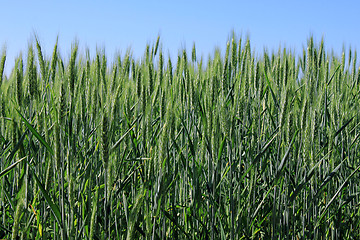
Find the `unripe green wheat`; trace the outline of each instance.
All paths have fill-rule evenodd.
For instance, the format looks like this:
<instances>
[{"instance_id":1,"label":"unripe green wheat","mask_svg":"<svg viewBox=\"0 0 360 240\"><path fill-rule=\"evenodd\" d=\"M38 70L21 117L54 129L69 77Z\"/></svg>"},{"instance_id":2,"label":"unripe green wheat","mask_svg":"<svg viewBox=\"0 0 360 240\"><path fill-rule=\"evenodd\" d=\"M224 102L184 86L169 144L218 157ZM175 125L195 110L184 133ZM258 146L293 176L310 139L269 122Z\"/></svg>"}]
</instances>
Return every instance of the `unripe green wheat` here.
<instances>
[{"instance_id":1,"label":"unripe green wheat","mask_svg":"<svg viewBox=\"0 0 360 240\"><path fill-rule=\"evenodd\" d=\"M221 86L223 97L225 98L227 94L228 90L228 58L230 49L230 45L228 41L226 51L224 64L223 69L222 77L221 82Z\"/></svg>"},{"instance_id":2,"label":"unripe green wheat","mask_svg":"<svg viewBox=\"0 0 360 240\"><path fill-rule=\"evenodd\" d=\"M159 46L160 40L160 36L158 36L156 41L155 48L153 54L153 56L156 56Z\"/></svg>"},{"instance_id":3,"label":"unripe green wheat","mask_svg":"<svg viewBox=\"0 0 360 240\"><path fill-rule=\"evenodd\" d=\"M118 69L117 65L114 65L113 70L113 71L110 89L110 90L113 95L115 90L117 78L117 69Z\"/></svg>"},{"instance_id":4,"label":"unripe green wheat","mask_svg":"<svg viewBox=\"0 0 360 240\"><path fill-rule=\"evenodd\" d=\"M281 93L281 100L280 109L279 122L279 126L282 127L284 127L283 126L285 122L284 122L286 118L287 113L288 97L288 91L287 87L284 86L284 90Z\"/></svg>"},{"instance_id":5,"label":"unripe green wheat","mask_svg":"<svg viewBox=\"0 0 360 240\"><path fill-rule=\"evenodd\" d=\"M254 76L254 86L255 90L257 90L261 95L262 93L262 81L260 81L260 74L261 76L260 68L260 64L258 60L256 63L256 64Z\"/></svg>"},{"instance_id":6,"label":"unripe green wheat","mask_svg":"<svg viewBox=\"0 0 360 240\"><path fill-rule=\"evenodd\" d=\"M36 42L36 46L38 53L38 58L41 72L42 80L43 78L46 82L47 81L46 70L45 62L41 47L39 41L37 37L35 35Z\"/></svg>"},{"instance_id":7,"label":"unripe green wheat","mask_svg":"<svg viewBox=\"0 0 360 240\"><path fill-rule=\"evenodd\" d=\"M17 204L14 217L14 221L12 229L12 238L10 238L14 240L18 239L20 221L21 215L23 211L24 203L23 199L19 199L17 203Z\"/></svg>"},{"instance_id":8,"label":"unripe green wheat","mask_svg":"<svg viewBox=\"0 0 360 240\"><path fill-rule=\"evenodd\" d=\"M289 67L288 58L285 58L284 61L283 75L282 82L283 86L287 86L289 79L288 80L289 76Z\"/></svg>"},{"instance_id":9,"label":"unripe green wheat","mask_svg":"<svg viewBox=\"0 0 360 240\"><path fill-rule=\"evenodd\" d=\"M233 37L231 41L231 52L232 50L231 57L231 65L232 65L231 67L233 72L233 76L234 78L237 72L237 44L235 38Z\"/></svg>"},{"instance_id":10,"label":"unripe green wheat","mask_svg":"<svg viewBox=\"0 0 360 240\"><path fill-rule=\"evenodd\" d=\"M70 59L61 59L56 46L50 63L46 61L37 42L37 57L31 58L31 49L25 67L20 55L10 76L5 76L0 89L0 238L49 238L110 239L141 238L158 239L224 238L234 239L253 238L257 239L288 238L317 239L321 236L358 239L360 234L356 224L359 216L356 206L360 183L357 177L359 140L359 117L360 70L357 66L356 53L352 48L342 67L342 55L328 54L322 42L315 46L311 38L298 59L285 48L257 57L247 38L244 48L233 36L222 55L218 47L204 65L192 50L189 60L186 48L179 51L176 63L164 58L161 46L155 44L138 60L134 59L129 51L108 68L105 54L99 50L92 60L88 51L84 59L80 53L75 59L73 47ZM25 119L20 119L17 109Z\"/></svg>"},{"instance_id":11,"label":"unripe green wheat","mask_svg":"<svg viewBox=\"0 0 360 240\"><path fill-rule=\"evenodd\" d=\"M5 64L6 58L6 52L4 51L1 59L0 66L0 87L2 86L3 76Z\"/></svg>"},{"instance_id":12,"label":"unripe green wheat","mask_svg":"<svg viewBox=\"0 0 360 240\"><path fill-rule=\"evenodd\" d=\"M132 80L135 81L136 79L136 74L137 74L135 61L133 58L131 61L131 68Z\"/></svg>"},{"instance_id":13,"label":"unripe green wheat","mask_svg":"<svg viewBox=\"0 0 360 240\"><path fill-rule=\"evenodd\" d=\"M145 56L146 64L148 64L150 60L150 47L147 43L146 47Z\"/></svg>"},{"instance_id":14,"label":"unripe green wheat","mask_svg":"<svg viewBox=\"0 0 360 240\"><path fill-rule=\"evenodd\" d=\"M283 79L282 78L283 71L281 63L281 57L280 50L279 48L278 56L276 58L276 68L275 77L276 85L277 87L281 86L281 83ZM281 90L283 89L279 88L279 92L281 95Z\"/></svg>"},{"instance_id":15,"label":"unripe green wheat","mask_svg":"<svg viewBox=\"0 0 360 240\"><path fill-rule=\"evenodd\" d=\"M154 89L154 85L153 72L152 63L150 63L148 64L148 68L149 84L149 95L151 96L152 93Z\"/></svg>"},{"instance_id":16,"label":"unripe green wheat","mask_svg":"<svg viewBox=\"0 0 360 240\"><path fill-rule=\"evenodd\" d=\"M12 145L14 149L16 145L18 140L17 131L17 124L15 120L13 120L12 123Z\"/></svg>"},{"instance_id":17,"label":"unripe green wheat","mask_svg":"<svg viewBox=\"0 0 360 240\"><path fill-rule=\"evenodd\" d=\"M353 79L352 78L353 83L355 83L356 77L356 72L357 56L357 52L355 49L354 54L354 56L352 64L353 64L352 67L352 73L351 75Z\"/></svg>"},{"instance_id":18,"label":"unripe green wheat","mask_svg":"<svg viewBox=\"0 0 360 240\"><path fill-rule=\"evenodd\" d=\"M158 69L159 67L158 74L158 82L160 87L162 87L163 83L163 67L164 63L162 51L160 49L159 58L159 64Z\"/></svg>"},{"instance_id":19,"label":"unripe green wheat","mask_svg":"<svg viewBox=\"0 0 360 240\"><path fill-rule=\"evenodd\" d=\"M137 72L136 85L136 90L137 96L140 100L141 96L142 84L142 80L141 69L139 69L137 70L138 74Z\"/></svg>"},{"instance_id":20,"label":"unripe green wheat","mask_svg":"<svg viewBox=\"0 0 360 240\"><path fill-rule=\"evenodd\" d=\"M187 54L185 48L182 52L182 65L184 72L186 71L188 62L187 61Z\"/></svg>"},{"instance_id":21,"label":"unripe green wheat","mask_svg":"<svg viewBox=\"0 0 360 240\"><path fill-rule=\"evenodd\" d=\"M101 69L100 54L101 53L97 52L96 57L96 85L95 85L97 89L100 86L101 82Z\"/></svg>"},{"instance_id":22,"label":"unripe green wheat","mask_svg":"<svg viewBox=\"0 0 360 240\"><path fill-rule=\"evenodd\" d=\"M341 70L344 70L340 72L343 72L345 71L345 63L346 59L345 54L345 50L344 48L342 52L341 63Z\"/></svg>"},{"instance_id":23,"label":"unripe green wheat","mask_svg":"<svg viewBox=\"0 0 360 240\"><path fill-rule=\"evenodd\" d=\"M109 159L109 132L108 134L109 128L108 130L109 126L108 118L106 114L106 112L103 116L102 123L102 158L104 167L106 170L108 165Z\"/></svg>"},{"instance_id":24,"label":"unripe green wheat","mask_svg":"<svg viewBox=\"0 0 360 240\"><path fill-rule=\"evenodd\" d=\"M64 81L63 83L62 81L60 89L59 106L58 111L59 122L60 126L63 126L64 121L67 110L66 101L66 89Z\"/></svg>"},{"instance_id":25,"label":"unripe green wheat","mask_svg":"<svg viewBox=\"0 0 360 240\"><path fill-rule=\"evenodd\" d=\"M319 55L318 60L317 67L319 70L322 66L324 56L324 39L322 38L320 45L319 51Z\"/></svg>"},{"instance_id":26,"label":"unripe green wheat","mask_svg":"<svg viewBox=\"0 0 360 240\"><path fill-rule=\"evenodd\" d=\"M196 61L196 51L195 42L193 43L192 52L192 62L195 63Z\"/></svg>"},{"instance_id":27,"label":"unripe green wheat","mask_svg":"<svg viewBox=\"0 0 360 240\"><path fill-rule=\"evenodd\" d=\"M170 56L168 59L168 76L169 84L172 85L173 81L173 75L172 64Z\"/></svg>"},{"instance_id":28,"label":"unripe green wheat","mask_svg":"<svg viewBox=\"0 0 360 240\"><path fill-rule=\"evenodd\" d=\"M75 83L75 82L77 78L77 70L75 64L76 64L76 60L78 48L78 44L76 42L72 50L71 55L69 66L69 77L70 95L72 99L74 97Z\"/></svg>"},{"instance_id":29,"label":"unripe green wheat","mask_svg":"<svg viewBox=\"0 0 360 240\"><path fill-rule=\"evenodd\" d=\"M294 121L294 116L293 111L290 111L287 115L287 124L286 137L286 141L288 144L291 140L291 139L294 135L296 128Z\"/></svg>"},{"instance_id":30,"label":"unripe green wheat","mask_svg":"<svg viewBox=\"0 0 360 240\"><path fill-rule=\"evenodd\" d=\"M165 91L163 91L161 92L160 107L160 118L163 119L164 119L166 112L166 95Z\"/></svg>"},{"instance_id":31,"label":"unripe green wheat","mask_svg":"<svg viewBox=\"0 0 360 240\"><path fill-rule=\"evenodd\" d=\"M55 130L55 140L54 138L55 146L55 166L57 171L59 171L61 166L61 149L60 132L60 128L58 123L56 121L54 126Z\"/></svg>"},{"instance_id":32,"label":"unripe green wheat","mask_svg":"<svg viewBox=\"0 0 360 240\"><path fill-rule=\"evenodd\" d=\"M305 130L305 126L308 112L308 102L307 98L305 98L302 110L300 121L300 126L302 127L300 127L303 131Z\"/></svg>"},{"instance_id":33,"label":"unripe green wheat","mask_svg":"<svg viewBox=\"0 0 360 240\"><path fill-rule=\"evenodd\" d=\"M141 93L142 97L142 113L145 117L146 110L147 100L148 93L144 84L142 84L142 95Z\"/></svg>"},{"instance_id":34,"label":"unripe green wheat","mask_svg":"<svg viewBox=\"0 0 360 240\"><path fill-rule=\"evenodd\" d=\"M175 70L175 77L179 77L180 72L181 68L181 58L180 53L177 57L177 62Z\"/></svg>"},{"instance_id":35,"label":"unripe green wheat","mask_svg":"<svg viewBox=\"0 0 360 240\"><path fill-rule=\"evenodd\" d=\"M160 139L159 148L159 154L156 168L159 170L162 168L162 164L165 158L168 151L167 147L168 137L168 126L166 122L163 126L163 127Z\"/></svg>"},{"instance_id":36,"label":"unripe green wheat","mask_svg":"<svg viewBox=\"0 0 360 240\"><path fill-rule=\"evenodd\" d=\"M107 82L106 77L107 79L107 71L106 73L107 65L107 61L105 53L103 51L102 55L101 72L100 71L101 75L102 83L104 87L103 92L104 90L106 96L107 88L108 90L107 86Z\"/></svg>"},{"instance_id":37,"label":"unripe green wheat","mask_svg":"<svg viewBox=\"0 0 360 240\"><path fill-rule=\"evenodd\" d=\"M1 112L2 116L6 116L6 111L5 113L6 108L5 103L5 98L4 100L5 95L2 95L1 98L0 106L1 108Z\"/></svg>"},{"instance_id":38,"label":"unripe green wheat","mask_svg":"<svg viewBox=\"0 0 360 240\"><path fill-rule=\"evenodd\" d=\"M19 69L16 69L16 78L17 82L16 80L17 85L16 83L17 89L17 100L20 108L22 107L23 95L22 84L23 80L22 82L22 77L20 73Z\"/></svg>"},{"instance_id":39,"label":"unripe green wheat","mask_svg":"<svg viewBox=\"0 0 360 240\"><path fill-rule=\"evenodd\" d=\"M37 73L36 67L34 63L34 57L33 50L32 46L30 46L28 52L28 76L29 86L30 98L33 99L36 97L37 97L38 92L37 79Z\"/></svg>"},{"instance_id":40,"label":"unripe green wheat","mask_svg":"<svg viewBox=\"0 0 360 240\"><path fill-rule=\"evenodd\" d=\"M56 68L58 55L57 57L57 51L58 37L57 37L53 52L51 61L50 70L51 68L50 72L51 71L50 73L51 79L54 83L55 80Z\"/></svg>"},{"instance_id":41,"label":"unripe green wheat","mask_svg":"<svg viewBox=\"0 0 360 240\"><path fill-rule=\"evenodd\" d=\"M91 216L90 223L90 231L89 238L90 240L94 239L95 230L96 226L95 223L96 225L97 210L97 206L99 191L99 187L96 187L95 197L93 198L92 205L93 203Z\"/></svg>"},{"instance_id":42,"label":"unripe green wheat","mask_svg":"<svg viewBox=\"0 0 360 240\"><path fill-rule=\"evenodd\" d=\"M94 125L97 120L98 113L97 115L98 107L98 91L99 91L97 86L96 86L92 89L91 96L92 101L91 106L92 110L91 115L92 113L92 121Z\"/></svg>"},{"instance_id":43,"label":"unripe green wheat","mask_svg":"<svg viewBox=\"0 0 360 240\"><path fill-rule=\"evenodd\" d=\"M241 36L238 42L238 46L237 59L237 68L239 71L243 71L241 70L242 58L242 39Z\"/></svg>"},{"instance_id":44,"label":"unripe green wheat","mask_svg":"<svg viewBox=\"0 0 360 240\"><path fill-rule=\"evenodd\" d=\"M229 118L229 112L225 102L225 100L222 104L221 102L220 110L218 114L220 115L220 125L221 129L225 135L229 134L230 128L230 122L228 116Z\"/></svg>"}]
</instances>

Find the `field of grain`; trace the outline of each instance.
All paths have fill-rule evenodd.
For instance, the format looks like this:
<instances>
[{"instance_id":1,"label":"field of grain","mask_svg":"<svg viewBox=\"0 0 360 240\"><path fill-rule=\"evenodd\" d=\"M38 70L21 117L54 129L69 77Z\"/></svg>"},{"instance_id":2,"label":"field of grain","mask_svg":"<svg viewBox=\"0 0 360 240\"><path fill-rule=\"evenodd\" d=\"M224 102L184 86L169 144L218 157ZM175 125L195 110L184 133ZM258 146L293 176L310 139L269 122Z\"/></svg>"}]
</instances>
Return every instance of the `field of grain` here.
<instances>
[{"instance_id":1,"label":"field of grain","mask_svg":"<svg viewBox=\"0 0 360 240\"><path fill-rule=\"evenodd\" d=\"M17 58L14 68L9 76L3 75L7 52L1 54L0 79L0 239L360 239L360 155L359 151L360 121L360 76L356 51L350 49L339 56L325 51L324 41L317 43L311 37L299 57L287 49L255 54L249 40L232 36L221 53L217 48L209 59L197 57L195 43L191 50L181 49L175 61L164 53L159 40L147 46L142 57L135 60L129 51L109 63L103 51L98 51L94 59L87 53L80 52L77 43L73 44L70 59L64 59L55 44L52 56L44 56L37 38L30 46L26 54Z\"/></svg>"}]
</instances>

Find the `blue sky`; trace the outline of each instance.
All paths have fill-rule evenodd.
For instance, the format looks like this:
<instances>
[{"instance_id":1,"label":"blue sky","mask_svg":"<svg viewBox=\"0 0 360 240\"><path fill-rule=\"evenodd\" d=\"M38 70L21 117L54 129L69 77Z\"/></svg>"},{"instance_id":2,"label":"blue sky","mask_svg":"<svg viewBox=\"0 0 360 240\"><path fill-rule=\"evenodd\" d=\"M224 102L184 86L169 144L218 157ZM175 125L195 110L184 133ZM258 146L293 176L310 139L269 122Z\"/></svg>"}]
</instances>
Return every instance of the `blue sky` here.
<instances>
[{"instance_id":1,"label":"blue sky","mask_svg":"<svg viewBox=\"0 0 360 240\"><path fill-rule=\"evenodd\" d=\"M117 52L124 54L130 46L134 56L138 58L142 56L147 43L153 43L160 34L163 51L175 57L180 49L186 47L190 52L193 42L195 42L198 56L203 55L205 59L213 52L216 46L224 50L226 42L233 29L239 36L249 36L252 47L258 55L262 54L264 47L271 51L277 50L280 45L285 46L297 52L301 51L311 33L318 42L324 36L326 49L332 49L340 55L343 46L359 50L360 46L360 26L358 22L358 13L360 9L360 1L296 1L226 1L192 1L188 0L178 1L105 1L86 1L80 0L48 1L42 0L24 1L0 1L1 5L0 16L0 49L6 49L7 55L6 71L8 75L16 59L20 52L26 53L28 43L32 41L36 32L46 56L51 57L53 47L58 35L61 55L65 60L69 57L72 43L77 39L82 52L88 47L93 58L97 48L104 48L110 62Z\"/></svg>"}]
</instances>

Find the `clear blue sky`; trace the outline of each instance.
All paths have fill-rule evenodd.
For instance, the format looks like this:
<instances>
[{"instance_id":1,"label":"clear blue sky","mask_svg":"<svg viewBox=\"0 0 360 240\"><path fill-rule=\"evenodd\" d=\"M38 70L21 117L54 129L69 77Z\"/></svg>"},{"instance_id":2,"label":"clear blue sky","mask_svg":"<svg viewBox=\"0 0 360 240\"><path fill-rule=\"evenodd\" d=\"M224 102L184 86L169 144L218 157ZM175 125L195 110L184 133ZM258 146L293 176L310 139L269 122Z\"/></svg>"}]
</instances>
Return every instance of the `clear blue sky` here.
<instances>
[{"instance_id":1,"label":"clear blue sky","mask_svg":"<svg viewBox=\"0 0 360 240\"><path fill-rule=\"evenodd\" d=\"M96 52L96 47L104 48L111 62L116 52L125 53L129 46L136 58L142 57L147 43L153 43L160 33L164 53L170 52L172 58L176 56L179 49L186 47L190 52L193 42L196 42L197 53L207 58L217 45L224 51L226 42L232 30L244 37L249 36L253 47L260 56L265 46L270 50L277 50L280 44L300 53L311 33L318 42L324 36L326 49L332 49L339 55L343 46L360 50L360 26L359 21L360 1L289 1L226 1L198 1L194 0L170 1L89 1L78 0L48 1L42 0L24 1L0 1L1 5L0 16L0 49L6 48L7 58L6 72L10 74L10 70L14 65L14 61L21 51L25 54L29 43L32 39L35 32L38 36L46 56L50 59L57 35L59 35L59 44L62 57L68 59L72 43L76 38L79 42L81 51L88 47L92 55Z\"/></svg>"}]
</instances>

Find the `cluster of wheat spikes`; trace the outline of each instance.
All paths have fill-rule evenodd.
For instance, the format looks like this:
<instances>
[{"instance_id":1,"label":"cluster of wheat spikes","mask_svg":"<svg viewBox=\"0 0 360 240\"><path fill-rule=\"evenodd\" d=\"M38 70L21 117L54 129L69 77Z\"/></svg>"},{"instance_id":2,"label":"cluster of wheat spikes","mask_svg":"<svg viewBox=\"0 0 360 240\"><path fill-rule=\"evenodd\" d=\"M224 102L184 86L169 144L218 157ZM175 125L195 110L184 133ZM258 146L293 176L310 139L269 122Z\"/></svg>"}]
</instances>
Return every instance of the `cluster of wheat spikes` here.
<instances>
[{"instance_id":1,"label":"cluster of wheat spikes","mask_svg":"<svg viewBox=\"0 0 360 240\"><path fill-rule=\"evenodd\" d=\"M137 60L128 52L110 65L103 51L98 51L94 59L79 54L77 42L73 45L70 60L63 61L56 42L51 59L44 56L37 38L29 47L25 64L21 54L16 60L15 66L8 78L3 74L6 53L2 52L0 68L0 238L11 239L279 239L360 239L360 154L359 150L360 122L360 72L357 68L356 52L350 50L339 57L325 52L323 40L317 45L311 37L299 58L285 48L269 54L266 50L260 58L255 57L249 39L239 39L234 35L229 40L224 55L217 49L207 62L197 56L194 44L189 58L186 49L179 52L176 63L165 57L158 39L155 44L147 46L143 57Z\"/></svg>"}]
</instances>

